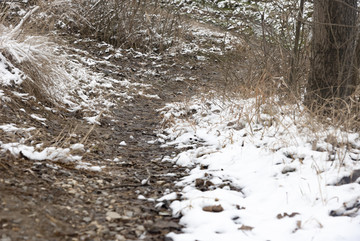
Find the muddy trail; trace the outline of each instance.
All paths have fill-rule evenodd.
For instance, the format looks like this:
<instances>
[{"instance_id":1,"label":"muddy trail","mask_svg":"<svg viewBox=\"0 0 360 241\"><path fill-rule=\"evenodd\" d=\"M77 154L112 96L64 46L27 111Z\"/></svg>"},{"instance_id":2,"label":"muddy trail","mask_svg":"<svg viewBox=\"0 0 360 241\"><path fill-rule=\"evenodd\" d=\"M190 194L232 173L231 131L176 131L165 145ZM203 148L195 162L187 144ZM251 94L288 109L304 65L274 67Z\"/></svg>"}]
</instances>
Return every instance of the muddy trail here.
<instances>
[{"instance_id":1,"label":"muddy trail","mask_svg":"<svg viewBox=\"0 0 360 241\"><path fill-rule=\"evenodd\" d=\"M107 114L100 117L98 125L85 122L81 111L71 112L60 108L55 112L46 107L44 103L29 99L24 100L15 96L11 103L1 102L1 125L11 123L25 128L31 126L36 128L37 132L30 137L20 132L10 133L0 130L3 143L10 143L25 138L25 144L47 143L48 146L58 146L80 142L84 144L86 152L81 152L82 160L101 167L102 171L75 168L75 163L49 160L37 161L20 152L18 157L8 152L0 152L0 241L30 240L163 240L168 232L180 232L181 227L178 223L178 219L173 217L167 202L157 206L155 200L167 193L177 191L174 182L186 174L184 168L176 166L169 162L162 162L163 157L175 155L179 150L172 148L162 148L161 143L154 141L161 122L161 117L157 110L169 102L185 100L191 96L204 84L200 79L209 79L213 73L211 64L199 63L191 56L178 58L169 56L160 60L162 64L156 71L162 73L147 77L137 73L142 69L154 70L154 60L133 57L129 54L128 58L110 60L112 66L99 64L91 66L94 72L110 75L115 79L122 79L126 76L136 82L141 76L141 82L150 86L146 91L148 95L156 94L159 98L138 95L125 103L120 97L117 104L108 109ZM101 58L105 53L90 43L71 44L73 48L79 50L84 49L95 58ZM38 114L47 118L45 123L30 117L28 113ZM182 77L180 81L173 81L180 73ZM123 86L117 86L119 92L123 91ZM3 91L10 93L10 88Z\"/></svg>"}]
</instances>

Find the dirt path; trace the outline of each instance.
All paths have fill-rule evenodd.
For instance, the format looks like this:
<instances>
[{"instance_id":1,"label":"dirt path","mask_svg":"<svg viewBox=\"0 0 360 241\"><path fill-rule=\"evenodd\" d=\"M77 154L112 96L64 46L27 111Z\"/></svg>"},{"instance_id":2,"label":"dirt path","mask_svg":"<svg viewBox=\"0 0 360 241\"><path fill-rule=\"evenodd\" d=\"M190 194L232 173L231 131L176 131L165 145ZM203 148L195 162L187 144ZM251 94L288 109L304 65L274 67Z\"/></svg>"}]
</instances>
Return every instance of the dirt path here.
<instances>
[{"instance_id":1,"label":"dirt path","mask_svg":"<svg viewBox=\"0 0 360 241\"><path fill-rule=\"evenodd\" d=\"M55 162L48 160L37 162L20 153L20 157L15 157L8 152L4 153L0 152L0 241L32 240L164 240L166 234L172 231L179 232L181 227L178 223L178 219L173 218L166 202L160 207L155 207L155 200L167 193L177 191L173 183L186 173L184 168L174 166L170 163L160 161L165 156L174 155L177 150L169 148L161 148L158 142L150 144L156 137L155 131L159 128L161 118L157 112L165 103L180 100L190 96L201 85L195 80L202 75L209 77L205 67L190 58L179 59L170 57L161 60L164 65L156 70L164 73L151 78L142 76L142 82L153 86L147 90L148 94L157 94L160 98L150 98L138 95L126 104L121 100L100 118L100 125L92 125L83 121L83 113L60 110L56 113L46 110L43 104L31 100L1 105L1 124L13 123L19 126L35 126L38 132L26 141L33 143L48 143L55 146L64 143L64 138L69 143L77 143L86 140L85 146L87 151L81 160L104 167L101 172L76 169L74 163ZM113 78L121 79L124 75L138 81L134 74L143 69L154 70L154 62L146 59L129 57L126 61L113 59L112 63L117 69L110 66L94 66L94 71L111 74ZM21 133L9 134L0 130L3 142L7 143L21 139ZM40 114L48 120L45 125L18 110L22 108L28 113ZM95 56L100 51L94 47L80 44L75 48L87 50ZM173 81L181 73L181 81ZM148 200L138 199L140 194ZM122 91L123 86L118 86L118 91ZM118 145L125 141L126 146ZM129 68L134 73L129 73Z\"/></svg>"}]
</instances>

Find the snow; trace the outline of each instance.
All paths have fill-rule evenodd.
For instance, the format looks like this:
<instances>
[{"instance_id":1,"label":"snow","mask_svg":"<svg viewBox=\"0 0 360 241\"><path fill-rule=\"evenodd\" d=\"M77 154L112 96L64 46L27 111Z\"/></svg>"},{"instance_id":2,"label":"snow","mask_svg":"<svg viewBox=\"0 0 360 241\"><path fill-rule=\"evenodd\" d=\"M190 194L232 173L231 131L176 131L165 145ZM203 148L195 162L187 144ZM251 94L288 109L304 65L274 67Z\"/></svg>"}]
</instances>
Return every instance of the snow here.
<instances>
[{"instance_id":1,"label":"snow","mask_svg":"<svg viewBox=\"0 0 360 241\"><path fill-rule=\"evenodd\" d=\"M138 94L147 98L157 99L161 99L157 94L153 95L149 94L145 94L141 91L139 91Z\"/></svg>"},{"instance_id":2,"label":"snow","mask_svg":"<svg viewBox=\"0 0 360 241\"><path fill-rule=\"evenodd\" d=\"M5 132L16 132L20 131L29 132L34 130L37 129L33 127L27 128L20 128L16 127L16 125L11 123L11 124L0 125L0 129L4 131Z\"/></svg>"},{"instance_id":3,"label":"snow","mask_svg":"<svg viewBox=\"0 0 360 241\"><path fill-rule=\"evenodd\" d=\"M30 116L34 119L40 121L46 121L46 118L43 118L35 114L31 114Z\"/></svg>"},{"instance_id":4,"label":"snow","mask_svg":"<svg viewBox=\"0 0 360 241\"><path fill-rule=\"evenodd\" d=\"M18 68L14 67L0 52L0 85L7 86L11 85L13 84L18 85L22 83L24 78L24 75ZM0 40L1 42L1 38Z\"/></svg>"},{"instance_id":5,"label":"snow","mask_svg":"<svg viewBox=\"0 0 360 241\"><path fill-rule=\"evenodd\" d=\"M87 170L91 171L98 172L102 171L103 168L105 168L105 166L92 166L90 163L86 162L78 162L79 164L74 167L77 169Z\"/></svg>"},{"instance_id":6,"label":"snow","mask_svg":"<svg viewBox=\"0 0 360 241\"><path fill-rule=\"evenodd\" d=\"M254 99L225 101L217 99L211 99L204 103L202 98L195 98L188 103L171 103L161 110L165 124L169 119L170 127L164 130L168 134L165 138L167 142L163 146L175 146L183 151L170 161L178 165L190 167L189 175L178 181L176 185L183 187L181 199L173 201L170 206L174 216L182 216L180 223L185 227L180 234L170 233L169 236L175 240L324 240L360 240L360 217L359 212L360 186L357 182L344 185L336 185L342 177L350 175L352 170L360 169L360 163L352 160L350 154L359 155L358 150L345 147L350 145L335 146L330 140L332 135L337 143L349 143L353 146L359 146L360 140L357 133L347 133L329 128L318 128L316 133L310 131L308 127L296 123L305 123L306 116L294 106L272 106L276 109L271 116L268 103L256 108ZM224 209L221 213L204 211L203 207L220 205ZM290 109L298 111L295 116L288 114ZM182 118L187 113L194 113L190 118ZM207 187L200 180L210 183ZM168 198L168 194L158 201Z\"/></svg>"},{"instance_id":7,"label":"snow","mask_svg":"<svg viewBox=\"0 0 360 241\"><path fill-rule=\"evenodd\" d=\"M84 118L87 122L91 124L95 124L99 125L102 124L98 121L100 117L100 115L95 115L97 116L89 117L84 117Z\"/></svg>"},{"instance_id":8,"label":"snow","mask_svg":"<svg viewBox=\"0 0 360 241\"><path fill-rule=\"evenodd\" d=\"M238 0L234 1L230 0L206 0L198 1L176 0L171 0L169 2L179 8L181 13L185 14L185 15L190 13L201 21L224 27L235 32L248 34L250 32L261 36L262 32L262 28L261 24L263 21L267 24L267 28L270 28L280 35L284 35L284 27L286 24L287 28L292 28L295 26L294 22L296 22L299 5L297 1L278 0L276 1L260 1ZM312 1L305 1L303 18L305 22L310 22L312 14Z\"/></svg>"},{"instance_id":9,"label":"snow","mask_svg":"<svg viewBox=\"0 0 360 241\"><path fill-rule=\"evenodd\" d=\"M159 202L167 200L175 200L177 198L178 194L175 192L171 192L173 193L170 193L156 200Z\"/></svg>"},{"instance_id":10,"label":"snow","mask_svg":"<svg viewBox=\"0 0 360 241\"><path fill-rule=\"evenodd\" d=\"M183 189L179 192L165 192L163 197L156 199L138 195L138 199L157 202L156 207L162 206L163 202L169 202L174 217L181 217L180 222L184 226L183 233L167 235L176 241L183 240L275 240L360 241L360 185L356 182L343 185L337 185L342 178L350 176L353 170L360 170L360 139L358 133L348 133L308 121L301 108L276 104L276 96L260 105L255 99L235 99L228 101L221 99L196 97L186 103L171 103L159 110L163 116L165 129L159 131L158 139L146 142L150 144L162 143L162 147L174 146L181 152L175 157L164 157L162 161L170 161L177 165L188 167L189 173L175 184ZM44 37L28 36L21 42L15 37L20 28L20 24L14 28L1 26L0 50L11 55L18 64L27 61L35 63L49 63L44 69L52 69L47 77L49 94L70 111L82 110L87 116L83 117L88 123L100 125L100 117L121 98L125 103L137 96L160 100L159 95L146 93L151 85L141 83L141 76L156 77L160 75L162 56L151 55L132 50L115 49L106 43L101 43L109 54L101 59L90 58L86 51L68 47L55 47ZM82 160L82 156L73 153L89 152L82 143L71 144L68 148L52 146L47 147L44 143L28 143L24 137L17 142L0 143L0 154L6 151L40 163L48 160L56 162L74 162L77 169L100 172L106 168ZM184 43L174 46L170 55L183 54L194 54L199 61L205 61L209 53L223 55L225 51L233 49L242 42L232 34L207 28L200 24L194 24L189 29L199 42ZM267 22L277 28L281 22L275 5L270 1L257 3L255 11L250 11L251 6L244 0L239 1L225 0L214 1L204 0L208 4L221 9L233 6L235 12L254 16L259 20L261 10ZM140 82L134 82L131 76L118 80L110 77L112 73L120 72L118 67L108 62L112 58L125 58L130 53L135 59L153 58L153 69L139 69L137 74ZM21 85L28 77L0 52L0 87L15 88ZM0 129L4 133L31 132L36 128L21 128L13 124L1 124ZM172 0L173 4L184 5L187 12L200 11L197 1ZM228 28L235 28L244 23L230 17ZM12 94L24 100L35 97L12 90ZM114 71L94 72L95 66L107 66ZM0 90L0 101L12 101L4 90ZM48 119L29 112L29 117L42 122ZM172 79L177 82L184 82L186 78L181 75ZM210 40L218 45L224 44L223 48L206 44ZM149 177L141 181L142 185L151 184ZM209 211L209 207L221 207L221 211ZM127 148L127 143L123 140L118 144L123 148ZM114 156L112 162L127 163ZM55 164L47 163L51 168L58 168ZM165 176L177 176L173 172ZM302 123L313 123L308 127ZM207 8L209 12L217 10ZM214 15L223 17L222 13Z\"/></svg>"},{"instance_id":11,"label":"snow","mask_svg":"<svg viewBox=\"0 0 360 241\"><path fill-rule=\"evenodd\" d=\"M81 161L81 156L74 156L70 154L71 150L70 148L66 148L48 147L44 149L41 151L37 151L33 146L29 146L18 143L11 143L1 144L0 142L0 148L6 150L10 151L14 156L18 156L21 155L31 160L39 161L50 160L54 161L71 162Z\"/></svg>"},{"instance_id":12,"label":"snow","mask_svg":"<svg viewBox=\"0 0 360 241\"><path fill-rule=\"evenodd\" d=\"M86 150L84 149L84 145L80 143L75 143L77 144L72 144L70 147L70 149L74 150L78 150L82 151Z\"/></svg>"}]
</instances>

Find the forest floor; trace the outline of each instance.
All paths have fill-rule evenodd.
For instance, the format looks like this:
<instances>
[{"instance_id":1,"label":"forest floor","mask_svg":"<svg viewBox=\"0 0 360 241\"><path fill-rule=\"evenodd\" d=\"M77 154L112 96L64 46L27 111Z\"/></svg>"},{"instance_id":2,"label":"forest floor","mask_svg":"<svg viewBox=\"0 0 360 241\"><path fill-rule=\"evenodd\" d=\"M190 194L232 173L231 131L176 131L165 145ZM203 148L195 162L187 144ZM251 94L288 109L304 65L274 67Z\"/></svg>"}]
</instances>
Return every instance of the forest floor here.
<instances>
[{"instance_id":1,"label":"forest floor","mask_svg":"<svg viewBox=\"0 0 360 241\"><path fill-rule=\"evenodd\" d=\"M158 111L169 102L187 100L206 83L209 87L211 79L215 79L214 63L197 61L196 56L139 56L133 51L124 52L125 57L108 59L105 64L101 61L110 53L104 50L110 46L100 45L93 41L76 41L70 37L65 37L67 45L63 50L79 60L83 59L98 61L95 65L86 66L91 72L120 81L113 84L109 93L109 87L97 86L87 93L104 102L110 101L112 105L97 119L96 123L85 121L83 110L71 111L56 107L29 97L26 92L16 96L12 87L2 87L2 94L0 124L1 143L17 143L8 148L3 145L0 154L0 241L20 240L164 240L166 234L172 231L179 232L181 227L172 215L169 205L155 206L155 201L168 193L180 190L172 184L185 174L185 168L161 160L166 156L175 156L180 151L172 147L160 147L162 143L154 142L162 119ZM21 145L35 146L44 144L48 147L64 147L81 142L81 149L71 150L71 155L80 154L85 165L83 169L74 162L66 161L59 158L55 161L45 157L39 161L30 154L26 154ZM138 199L139 195L147 196L151 201ZM123 84L124 78L130 81L125 83L131 88ZM6 101L5 97L11 98L10 102Z\"/></svg>"},{"instance_id":2,"label":"forest floor","mask_svg":"<svg viewBox=\"0 0 360 241\"><path fill-rule=\"evenodd\" d=\"M185 30L172 47L161 53L143 53L130 48L116 48L109 44L56 30L45 36L17 35L16 28L1 27L0 46L0 167L0 241L33 240L119 240L300 240L358 240L360 211L360 133L343 131L315 120L299 102L283 101L288 95L281 93L284 82L278 48L266 49L261 41L238 33L251 25L256 33L260 25L252 5L240 4L238 10L232 12L220 3L213 9L196 1L186 4L180 1L179 8L184 14L181 24ZM254 19L247 21L242 6L248 6ZM278 9L268 1L261 1L275 13ZM264 60L262 50L271 50L269 59ZM20 74L22 69L34 79L35 83ZM16 57L22 61L14 65ZM19 9L23 17L26 11Z\"/></svg>"}]
</instances>

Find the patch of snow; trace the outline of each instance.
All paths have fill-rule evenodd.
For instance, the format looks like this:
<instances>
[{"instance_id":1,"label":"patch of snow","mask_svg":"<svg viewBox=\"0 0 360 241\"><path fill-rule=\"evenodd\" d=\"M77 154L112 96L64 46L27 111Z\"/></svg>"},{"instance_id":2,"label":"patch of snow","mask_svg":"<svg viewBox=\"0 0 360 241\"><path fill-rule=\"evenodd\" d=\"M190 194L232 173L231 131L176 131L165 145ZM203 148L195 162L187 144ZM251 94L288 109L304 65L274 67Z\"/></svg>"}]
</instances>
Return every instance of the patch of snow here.
<instances>
[{"instance_id":1,"label":"patch of snow","mask_svg":"<svg viewBox=\"0 0 360 241\"><path fill-rule=\"evenodd\" d=\"M92 171L98 171L96 172L103 171L101 170L105 167L96 166L93 166L89 167L89 170Z\"/></svg>"},{"instance_id":2,"label":"patch of snow","mask_svg":"<svg viewBox=\"0 0 360 241\"><path fill-rule=\"evenodd\" d=\"M15 67L0 53L0 85L6 86L15 85L20 85L23 81L25 77L25 76L19 69ZM0 36L0 40L1 42L1 38Z\"/></svg>"},{"instance_id":3,"label":"patch of snow","mask_svg":"<svg viewBox=\"0 0 360 241\"><path fill-rule=\"evenodd\" d=\"M6 144L1 144L0 147L2 149L10 151L13 155L18 156L20 155L25 157L31 160L40 161L49 160L53 161L72 162L80 161L82 157L80 156L74 156L70 154L70 149L68 148L64 148L48 147L41 151L36 151L34 147L30 146L28 146L18 143L8 143Z\"/></svg>"},{"instance_id":4,"label":"patch of snow","mask_svg":"<svg viewBox=\"0 0 360 241\"><path fill-rule=\"evenodd\" d=\"M86 150L84 149L84 145L80 143L75 143L77 144L72 144L70 147L70 149L74 150L78 150L82 151Z\"/></svg>"},{"instance_id":5,"label":"patch of snow","mask_svg":"<svg viewBox=\"0 0 360 241\"><path fill-rule=\"evenodd\" d=\"M16 132L20 131L25 132L29 132L34 130L37 129L33 127L27 128L19 128L15 126L17 125L13 124L6 124L4 125L0 125L0 129L4 131L5 132Z\"/></svg>"},{"instance_id":6,"label":"patch of snow","mask_svg":"<svg viewBox=\"0 0 360 241\"><path fill-rule=\"evenodd\" d=\"M34 119L40 121L45 121L48 119L44 118L43 118L35 114L33 114L29 115Z\"/></svg>"},{"instance_id":7,"label":"patch of snow","mask_svg":"<svg viewBox=\"0 0 360 241\"><path fill-rule=\"evenodd\" d=\"M189 240L315 240L323 241L360 240L360 212L358 203L360 202L360 186L357 182L344 185L336 185L343 177L350 176L353 170L360 170L360 163L352 159L350 153L358 153L348 149L347 145L331 145L334 140L338 143L359 142L358 134L341 132L327 128L318 128L316 134L298 123L306 123L307 116L300 112L295 115L288 115L283 113L294 113L295 106L272 107L266 103L258 107L255 99L239 100L234 99L230 102L214 99L205 102L200 98L195 98L188 103L177 103L169 104L160 111L164 117L164 125L169 127L160 133L167 133L167 146L172 145L184 150L174 158L167 157L163 159L191 169L188 175L178 181L176 185L183 187L180 200L173 201L170 206L174 216L182 216L179 223L184 225L183 233L170 233L169 236L176 241ZM269 108L281 108L268 115ZM210 207L219 207L215 213ZM315 142L319 148L313 148Z\"/></svg>"},{"instance_id":8,"label":"patch of snow","mask_svg":"<svg viewBox=\"0 0 360 241\"><path fill-rule=\"evenodd\" d=\"M156 200L159 202L161 202L167 200L173 200L177 199L178 195L176 192L171 192L173 193L170 193Z\"/></svg>"},{"instance_id":9,"label":"patch of snow","mask_svg":"<svg viewBox=\"0 0 360 241\"><path fill-rule=\"evenodd\" d=\"M84 162L81 161L77 163L79 164L74 167L77 169L87 170L91 171L98 172L102 171L103 168L105 168L105 166L94 166L90 163L86 162Z\"/></svg>"},{"instance_id":10,"label":"patch of snow","mask_svg":"<svg viewBox=\"0 0 360 241\"><path fill-rule=\"evenodd\" d=\"M100 117L100 115L95 115L97 116L89 117L84 117L84 118L87 122L91 124L95 124L99 125L102 124L98 121Z\"/></svg>"},{"instance_id":11,"label":"patch of snow","mask_svg":"<svg viewBox=\"0 0 360 241\"><path fill-rule=\"evenodd\" d=\"M138 199L141 200L146 200L146 197L142 195L138 195Z\"/></svg>"},{"instance_id":12,"label":"patch of snow","mask_svg":"<svg viewBox=\"0 0 360 241\"><path fill-rule=\"evenodd\" d=\"M158 99L162 99L156 94L153 95L149 94L145 94L141 91L140 90L138 94L147 98Z\"/></svg>"},{"instance_id":13,"label":"patch of snow","mask_svg":"<svg viewBox=\"0 0 360 241\"><path fill-rule=\"evenodd\" d=\"M15 124L7 124L5 125L0 125L0 129L1 129L6 132L15 132L20 129L16 127Z\"/></svg>"}]
</instances>

